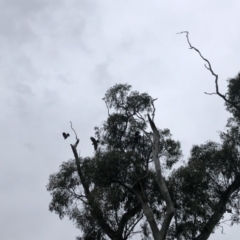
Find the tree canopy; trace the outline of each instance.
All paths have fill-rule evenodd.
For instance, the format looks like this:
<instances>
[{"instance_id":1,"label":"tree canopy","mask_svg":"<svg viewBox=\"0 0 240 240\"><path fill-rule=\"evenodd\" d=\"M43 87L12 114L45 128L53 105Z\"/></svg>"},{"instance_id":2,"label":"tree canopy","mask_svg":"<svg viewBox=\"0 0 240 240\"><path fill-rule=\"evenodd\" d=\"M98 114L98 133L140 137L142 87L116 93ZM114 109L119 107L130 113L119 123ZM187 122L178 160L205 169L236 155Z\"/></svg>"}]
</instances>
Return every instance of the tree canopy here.
<instances>
[{"instance_id":1,"label":"tree canopy","mask_svg":"<svg viewBox=\"0 0 240 240\"><path fill-rule=\"evenodd\" d=\"M225 213L229 214L231 224L239 223L240 199L239 191L240 185L240 74L228 81L228 92L224 95L220 93L218 87L218 76L213 72L210 62L201 55L200 51L191 45L186 31L187 39L191 49L196 50L207 64L207 68L215 78L216 94L224 100L226 108L232 115L226 125L226 131L220 132L220 143L209 141L203 144L193 146L186 164L178 162L182 157L180 142L173 139L169 129L160 129L154 121L155 113L154 99L146 93L132 92L130 84L116 84L107 91L103 99L108 111L107 120L95 128L95 138L98 142L94 156L84 158L78 155L77 150L79 139L75 131L76 143L70 144L75 158L61 164L59 172L50 175L47 190L53 195L49 207L50 211L57 213L61 219L67 215L83 233L84 239L113 239L124 240L129 239L136 234L141 234L142 239L172 239L194 239L199 240L208 239L210 235L221 223Z\"/></svg>"}]
</instances>

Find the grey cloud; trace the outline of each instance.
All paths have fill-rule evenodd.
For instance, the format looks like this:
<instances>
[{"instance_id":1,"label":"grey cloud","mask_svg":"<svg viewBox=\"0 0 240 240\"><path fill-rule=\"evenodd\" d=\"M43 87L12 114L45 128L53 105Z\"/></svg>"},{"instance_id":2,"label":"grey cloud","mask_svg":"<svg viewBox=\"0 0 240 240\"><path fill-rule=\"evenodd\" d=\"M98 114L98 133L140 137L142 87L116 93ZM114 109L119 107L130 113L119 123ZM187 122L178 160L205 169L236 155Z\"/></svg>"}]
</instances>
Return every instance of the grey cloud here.
<instances>
[{"instance_id":1,"label":"grey cloud","mask_svg":"<svg viewBox=\"0 0 240 240\"><path fill-rule=\"evenodd\" d=\"M24 145L28 150L33 151L35 150L35 146L33 144L29 143L25 143Z\"/></svg>"},{"instance_id":2,"label":"grey cloud","mask_svg":"<svg viewBox=\"0 0 240 240\"><path fill-rule=\"evenodd\" d=\"M18 83L16 84L11 88L14 90L14 91L22 95L33 95L33 93L30 86L26 85L27 84Z\"/></svg>"},{"instance_id":3,"label":"grey cloud","mask_svg":"<svg viewBox=\"0 0 240 240\"><path fill-rule=\"evenodd\" d=\"M44 103L46 104L43 104L47 107L52 107L60 100L60 96L58 92L54 90L51 90L46 88L43 92L44 99Z\"/></svg>"},{"instance_id":4,"label":"grey cloud","mask_svg":"<svg viewBox=\"0 0 240 240\"><path fill-rule=\"evenodd\" d=\"M62 74L57 74L56 76L56 80L58 80L58 79L62 82L66 84L69 84L73 82L72 79L72 77L70 73L64 73Z\"/></svg>"},{"instance_id":5,"label":"grey cloud","mask_svg":"<svg viewBox=\"0 0 240 240\"><path fill-rule=\"evenodd\" d=\"M27 117L27 116L30 112L29 104L24 97L23 97L19 95L14 95L8 99L7 103L12 109L13 107L14 112L19 116L23 117Z\"/></svg>"},{"instance_id":6,"label":"grey cloud","mask_svg":"<svg viewBox=\"0 0 240 240\"><path fill-rule=\"evenodd\" d=\"M106 61L100 64L96 65L94 72L94 76L93 77L96 82L96 83L100 83L106 85L104 86L108 86L112 79L111 74L109 72L109 61Z\"/></svg>"},{"instance_id":7,"label":"grey cloud","mask_svg":"<svg viewBox=\"0 0 240 240\"><path fill-rule=\"evenodd\" d=\"M55 214L48 212L48 207L51 197L45 188L49 175L57 171L61 163L73 157L68 143L76 141L69 125L70 119L81 140L79 147L82 155L91 155L93 151L89 137L94 132L92 128L107 118L107 110L102 99L106 90L115 83L122 82L131 84L134 90L145 92L159 99L156 103L156 120L160 126L170 128L174 138L178 139L182 142L186 161L192 143L203 143L208 139L218 140L216 130L222 130L227 118L222 101L216 97L205 96L202 92L214 89L214 79L203 67L203 63L193 51L188 50L185 36L175 35L178 31L189 30L193 44L202 49L207 58L211 53L211 62L215 68L221 70L221 79L235 76L239 69L239 33L236 27L240 19L238 10L240 5L237 1L231 0L223 5L214 0L211 4L206 0L200 2L182 1L161 2L156 0L150 2L135 0L131 1L89 0L0 0L0 37L1 131L0 172L1 204L0 227L0 239L9 240L16 239L20 240L31 239L39 240L72 239L81 234L69 220L60 221ZM217 232L209 239L238 239L239 228L231 228L232 232L222 235ZM68 142L63 140L61 134L64 130L72 133ZM215 55L226 50L226 55ZM221 86L221 92L227 89Z\"/></svg>"}]
</instances>

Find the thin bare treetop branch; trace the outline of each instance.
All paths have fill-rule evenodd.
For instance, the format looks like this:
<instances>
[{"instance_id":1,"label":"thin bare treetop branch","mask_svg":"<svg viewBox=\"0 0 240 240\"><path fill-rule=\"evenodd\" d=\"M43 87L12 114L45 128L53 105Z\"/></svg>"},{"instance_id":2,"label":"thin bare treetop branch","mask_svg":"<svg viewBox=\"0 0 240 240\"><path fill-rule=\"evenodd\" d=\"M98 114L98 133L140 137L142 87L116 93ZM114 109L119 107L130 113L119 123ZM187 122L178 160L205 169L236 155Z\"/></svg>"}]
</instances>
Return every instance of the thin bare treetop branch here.
<instances>
[{"instance_id":1,"label":"thin bare treetop branch","mask_svg":"<svg viewBox=\"0 0 240 240\"><path fill-rule=\"evenodd\" d=\"M193 49L198 52L202 59L207 62L208 65L205 64L204 66L216 77L216 82L218 79L218 75L214 73L214 71L212 69L211 64L208 59L204 58L201 53L198 49L191 45L189 38L189 33L188 31L184 31L176 34L181 34L186 33L186 37L189 45L191 50L192 49ZM216 85L216 89L218 93L218 85Z\"/></svg>"},{"instance_id":2,"label":"thin bare treetop branch","mask_svg":"<svg viewBox=\"0 0 240 240\"><path fill-rule=\"evenodd\" d=\"M211 95L216 94L222 98L223 100L231 105L240 112L240 107L238 107L236 103L231 101L227 99L225 95L224 95L219 92L218 81L218 76L213 70L211 64L208 59L205 58L198 49L191 45L189 38L189 32L187 31L183 31L176 34L186 34L187 41L190 47L190 49L192 49L199 53L200 57L208 64L204 64L204 65L211 73L215 78L215 81L216 93L206 93L205 91L205 94Z\"/></svg>"},{"instance_id":3,"label":"thin bare treetop branch","mask_svg":"<svg viewBox=\"0 0 240 240\"><path fill-rule=\"evenodd\" d=\"M203 92L208 95L213 95L218 93L211 93Z\"/></svg>"},{"instance_id":4,"label":"thin bare treetop branch","mask_svg":"<svg viewBox=\"0 0 240 240\"><path fill-rule=\"evenodd\" d=\"M72 130L74 131L76 138L76 142L73 146L76 148L79 142L79 138L77 136L76 132L73 128L72 126L72 122L70 120Z\"/></svg>"},{"instance_id":5,"label":"thin bare treetop branch","mask_svg":"<svg viewBox=\"0 0 240 240\"><path fill-rule=\"evenodd\" d=\"M154 120L156 108L155 110L154 100L155 101L159 98L156 98L151 101L152 108L153 106L152 120Z\"/></svg>"},{"instance_id":6,"label":"thin bare treetop branch","mask_svg":"<svg viewBox=\"0 0 240 240\"><path fill-rule=\"evenodd\" d=\"M76 132L73 128L72 126L72 122L70 120L71 126L71 128L74 132L76 137L76 141L78 138Z\"/></svg>"}]
</instances>

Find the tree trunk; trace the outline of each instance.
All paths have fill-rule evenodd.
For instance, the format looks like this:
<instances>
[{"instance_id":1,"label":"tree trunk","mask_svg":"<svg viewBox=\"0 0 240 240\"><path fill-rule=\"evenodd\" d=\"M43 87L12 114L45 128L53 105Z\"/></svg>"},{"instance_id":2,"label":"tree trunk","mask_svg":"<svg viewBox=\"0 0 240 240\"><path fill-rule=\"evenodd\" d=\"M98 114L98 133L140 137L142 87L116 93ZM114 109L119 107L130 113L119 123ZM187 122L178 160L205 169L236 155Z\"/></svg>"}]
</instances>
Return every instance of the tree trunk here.
<instances>
[{"instance_id":1,"label":"tree trunk","mask_svg":"<svg viewBox=\"0 0 240 240\"><path fill-rule=\"evenodd\" d=\"M165 213L164 219L161 230L160 230L158 235L157 238L154 237L155 240L162 240L166 239L167 234L172 218L174 214L174 209L172 201L167 187L162 176L161 169L160 161L158 156L159 150L159 143L160 145L159 138L160 140L159 132L156 127L154 122L152 120L148 114L148 119L152 129L153 133L153 142L152 153L155 166L157 183L159 187L161 194L162 194L166 204L167 210L166 215ZM155 231L155 229L151 227L152 231Z\"/></svg>"},{"instance_id":2,"label":"tree trunk","mask_svg":"<svg viewBox=\"0 0 240 240\"><path fill-rule=\"evenodd\" d=\"M238 175L232 184L227 188L225 192L223 192L217 205L214 213L209 220L203 229L201 233L196 239L197 240L207 240L213 231L215 227L218 223L222 217L226 210L226 205L230 198L232 193L237 190L240 186L240 174L238 174Z\"/></svg>"}]
</instances>

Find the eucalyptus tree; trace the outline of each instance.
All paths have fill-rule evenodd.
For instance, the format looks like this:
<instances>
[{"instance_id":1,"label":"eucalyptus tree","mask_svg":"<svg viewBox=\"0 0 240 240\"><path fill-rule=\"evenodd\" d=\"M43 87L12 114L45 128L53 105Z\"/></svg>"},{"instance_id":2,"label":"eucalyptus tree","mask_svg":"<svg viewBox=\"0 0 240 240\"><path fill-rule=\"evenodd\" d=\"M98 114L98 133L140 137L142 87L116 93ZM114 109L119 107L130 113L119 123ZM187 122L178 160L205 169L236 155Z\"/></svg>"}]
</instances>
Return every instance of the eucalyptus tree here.
<instances>
[{"instance_id":1,"label":"eucalyptus tree","mask_svg":"<svg viewBox=\"0 0 240 240\"><path fill-rule=\"evenodd\" d=\"M173 171L172 166L181 158L180 143L172 139L169 129L159 129L154 119L155 115L154 99L146 93L131 91L131 86L127 84L117 84L109 89L103 99L109 112L106 121L95 128L95 138L91 137L95 152L94 156L83 158L79 156L77 148L79 139L75 131L76 141L71 147L75 159L63 163L60 167L59 173L51 174L47 188L53 196L49 208L58 214L60 218L67 216L82 230L84 239L125 239L129 239L135 234L141 233L143 240L185 239L206 240L219 227L224 216L229 215L231 224L239 223L240 203L239 199L240 179L240 73L234 78L228 80L228 90L225 95L220 92L218 84L218 75L214 72L210 63L197 48L190 43L188 32L181 32L186 34L187 40L191 50L195 50L205 62L205 66L215 78L215 92L205 94L216 95L223 99L227 110L232 114L227 123L226 130L220 133L220 143L209 141L204 144L193 146L187 163L179 165Z\"/></svg>"},{"instance_id":2,"label":"eucalyptus tree","mask_svg":"<svg viewBox=\"0 0 240 240\"><path fill-rule=\"evenodd\" d=\"M154 101L148 94L131 91L131 86L127 84L117 84L107 91L103 99L106 105L108 112L107 120L98 127L95 127L95 138L90 137L98 142L94 156L82 159L78 154L77 148L79 139L76 133L76 143L71 145L74 159L62 164L59 172L50 176L47 188L52 194L52 200L50 204L50 211L54 211L62 218L67 215L83 232L85 239L128 239L136 233L140 233L147 238L148 234L147 221L156 239L165 239L174 211L171 199L162 174L159 159L160 158L165 169L171 169L172 165L178 161L181 155L180 143L172 139L169 129L160 130L156 128L154 121L155 108ZM163 221L163 225L159 229L159 222Z\"/></svg>"},{"instance_id":3,"label":"eucalyptus tree","mask_svg":"<svg viewBox=\"0 0 240 240\"><path fill-rule=\"evenodd\" d=\"M203 56L201 52L189 42L189 32L181 32L186 34L187 39L190 49L195 50L205 62L205 66L215 78L215 92L204 94L211 95L215 95L223 99L227 110L232 114L226 125L226 131L220 132L220 143L209 141L204 144L192 147L191 154L187 164L182 166L172 173L169 179L168 185L175 208L175 213L174 220L171 225L167 239L190 239L203 240L208 239L211 234L215 231L216 227L222 227L221 222L224 217L226 212L230 218L225 221L230 221L232 225L239 222L240 204L240 196L239 192L240 188L240 122L240 73L234 78L228 79L228 89L226 94L222 94L219 89L218 82L218 75L213 71L210 61Z\"/></svg>"}]
</instances>

